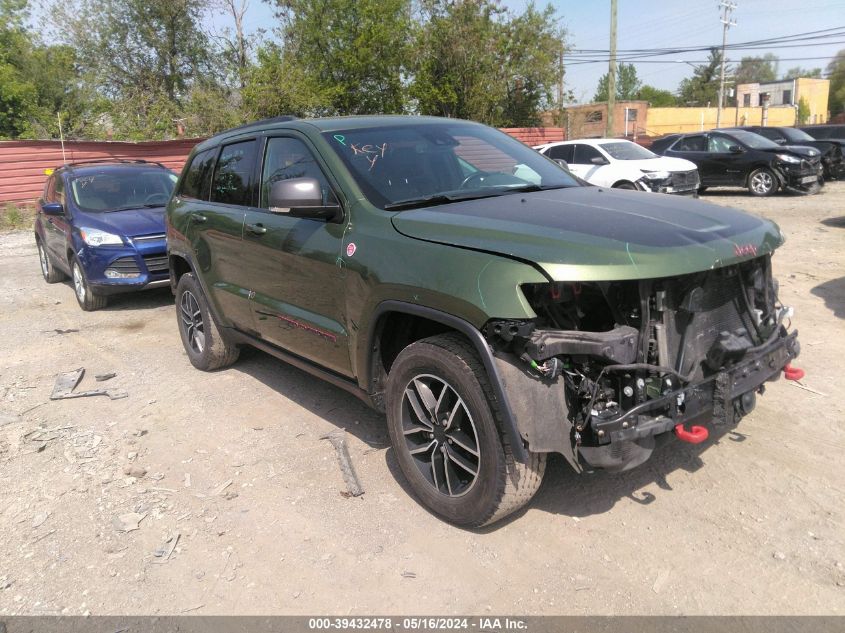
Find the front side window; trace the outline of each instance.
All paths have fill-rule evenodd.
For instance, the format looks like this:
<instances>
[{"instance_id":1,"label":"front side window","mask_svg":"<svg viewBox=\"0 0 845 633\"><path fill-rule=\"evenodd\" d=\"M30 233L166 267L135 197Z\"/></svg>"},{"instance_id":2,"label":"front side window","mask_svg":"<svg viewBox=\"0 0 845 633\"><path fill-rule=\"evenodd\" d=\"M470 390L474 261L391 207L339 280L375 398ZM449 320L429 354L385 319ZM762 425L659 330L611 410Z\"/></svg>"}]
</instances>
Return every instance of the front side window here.
<instances>
[{"instance_id":1,"label":"front side window","mask_svg":"<svg viewBox=\"0 0 845 633\"><path fill-rule=\"evenodd\" d=\"M74 202L84 212L105 212L126 209L164 207L169 200L177 179L176 175L168 170L156 168L145 169L129 168L114 168L81 175L74 175L70 181L69 186ZM60 179L56 179L56 201L63 201L65 193Z\"/></svg>"},{"instance_id":2,"label":"front side window","mask_svg":"<svg viewBox=\"0 0 845 633\"><path fill-rule=\"evenodd\" d=\"M191 198L202 200L208 200L211 187L211 180L216 149L209 149L195 155L181 185L180 194L182 197Z\"/></svg>"},{"instance_id":3,"label":"front side window","mask_svg":"<svg viewBox=\"0 0 845 633\"><path fill-rule=\"evenodd\" d=\"M595 158L605 159L597 149L589 145L581 144L577 144L575 147L574 164L580 164L585 165L592 164L592 160Z\"/></svg>"},{"instance_id":4,"label":"front side window","mask_svg":"<svg viewBox=\"0 0 845 633\"><path fill-rule=\"evenodd\" d=\"M333 197L329 182L312 153L300 139L287 137L268 138L265 154L261 183L259 207L264 208L269 208L269 194L274 183L284 180L299 178L315 178L320 183L324 204L329 204Z\"/></svg>"},{"instance_id":5,"label":"front side window","mask_svg":"<svg viewBox=\"0 0 845 633\"><path fill-rule=\"evenodd\" d=\"M252 204L252 194L253 176L255 169L257 141L255 139L224 146L220 154L214 174L210 201L226 204L248 206Z\"/></svg>"},{"instance_id":6,"label":"front side window","mask_svg":"<svg viewBox=\"0 0 845 633\"><path fill-rule=\"evenodd\" d=\"M461 122L419 124L415 123L384 127L325 132L324 137L334 152L340 157L367 198L376 206L387 208L437 197L440 204L462 199L487 197L525 190L581 186L574 178L533 150L500 131L484 126Z\"/></svg>"},{"instance_id":7,"label":"front side window","mask_svg":"<svg viewBox=\"0 0 845 633\"><path fill-rule=\"evenodd\" d=\"M736 141L727 137L719 135L713 135L709 137L708 146L708 151L712 153L730 153L730 147L737 145Z\"/></svg>"}]
</instances>

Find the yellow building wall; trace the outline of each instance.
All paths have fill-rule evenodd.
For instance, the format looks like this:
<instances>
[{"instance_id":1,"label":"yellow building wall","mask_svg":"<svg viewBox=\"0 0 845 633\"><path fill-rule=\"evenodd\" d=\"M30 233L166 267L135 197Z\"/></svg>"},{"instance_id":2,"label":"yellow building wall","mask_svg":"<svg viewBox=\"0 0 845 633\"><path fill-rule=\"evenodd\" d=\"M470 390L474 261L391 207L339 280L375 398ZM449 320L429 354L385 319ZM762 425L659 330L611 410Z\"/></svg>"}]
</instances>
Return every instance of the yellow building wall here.
<instances>
[{"instance_id":1,"label":"yellow building wall","mask_svg":"<svg viewBox=\"0 0 845 633\"><path fill-rule=\"evenodd\" d=\"M830 81L826 79L804 78L798 78L796 81L796 98L805 100L809 106L810 110L810 114L806 124L825 123L828 119L828 102L830 86Z\"/></svg>"},{"instance_id":2,"label":"yellow building wall","mask_svg":"<svg viewBox=\"0 0 845 633\"><path fill-rule=\"evenodd\" d=\"M672 133L684 133L711 130L716 127L717 108L697 107L650 107L648 111L646 135L659 136ZM722 108L720 127L730 127L746 125L762 125L763 109L759 107ZM792 126L796 124L796 109L791 106L773 106L768 108L766 126Z\"/></svg>"}]
</instances>

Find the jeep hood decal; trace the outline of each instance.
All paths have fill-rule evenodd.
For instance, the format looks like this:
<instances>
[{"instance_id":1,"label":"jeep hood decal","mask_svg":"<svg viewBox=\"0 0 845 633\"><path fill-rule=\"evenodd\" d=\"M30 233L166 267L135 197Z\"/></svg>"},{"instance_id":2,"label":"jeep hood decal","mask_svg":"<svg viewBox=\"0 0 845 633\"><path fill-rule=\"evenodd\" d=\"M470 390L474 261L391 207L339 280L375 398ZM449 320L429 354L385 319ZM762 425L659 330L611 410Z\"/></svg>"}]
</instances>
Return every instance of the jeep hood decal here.
<instances>
[{"instance_id":1,"label":"jeep hood decal","mask_svg":"<svg viewBox=\"0 0 845 633\"><path fill-rule=\"evenodd\" d=\"M393 224L400 233L413 238L498 254L535 263L553 280L570 281L638 279L678 275L723 266L771 252L782 243L783 238L776 224L738 210L675 196L589 187L572 188L501 196L400 212L393 216Z\"/></svg>"}]
</instances>

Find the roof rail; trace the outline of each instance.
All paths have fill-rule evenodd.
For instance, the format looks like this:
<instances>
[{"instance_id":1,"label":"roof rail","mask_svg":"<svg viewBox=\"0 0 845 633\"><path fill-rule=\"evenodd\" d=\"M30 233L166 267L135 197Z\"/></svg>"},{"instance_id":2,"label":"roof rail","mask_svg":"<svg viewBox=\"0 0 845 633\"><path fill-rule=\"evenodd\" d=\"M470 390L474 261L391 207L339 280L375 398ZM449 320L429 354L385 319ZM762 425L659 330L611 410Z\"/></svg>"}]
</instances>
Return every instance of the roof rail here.
<instances>
[{"instance_id":1,"label":"roof rail","mask_svg":"<svg viewBox=\"0 0 845 633\"><path fill-rule=\"evenodd\" d=\"M156 165L166 169L166 166L159 162L155 161L149 161L141 159L121 159L116 158L112 159L99 159L67 163L63 164L62 167L76 167L78 166L111 163L130 164L145 164Z\"/></svg>"},{"instance_id":2,"label":"roof rail","mask_svg":"<svg viewBox=\"0 0 845 633\"><path fill-rule=\"evenodd\" d=\"M228 129L219 134L226 134L237 131L258 126L274 123L278 123L296 120L298 117L291 115L282 115L280 116L272 117L255 121L236 127Z\"/></svg>"}]
</instances>

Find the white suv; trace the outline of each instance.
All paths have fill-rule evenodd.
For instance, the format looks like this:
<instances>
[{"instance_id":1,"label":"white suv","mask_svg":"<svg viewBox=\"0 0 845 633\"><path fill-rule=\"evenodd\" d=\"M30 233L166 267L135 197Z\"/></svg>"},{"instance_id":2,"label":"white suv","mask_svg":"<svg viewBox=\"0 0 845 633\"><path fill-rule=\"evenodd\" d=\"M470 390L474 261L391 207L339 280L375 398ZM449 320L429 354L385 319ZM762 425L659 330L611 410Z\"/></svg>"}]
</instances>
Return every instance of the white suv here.
<instances>
[{"instance_id":1,"label":"white suv","mask_svg":"<svg viewBox=\"0 0 845 633\"><path fill-rule=\"evenodd\" d=\"M696 195L700 184L699 175L695 163L682 159L660 156L637 144L623 139L584 139L550 143L533 148L553 160L564 161L572 173L593 185L625 189L634 189L653 192Z\"/></svg>"}]
</instances>

